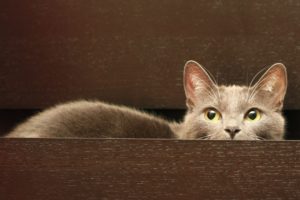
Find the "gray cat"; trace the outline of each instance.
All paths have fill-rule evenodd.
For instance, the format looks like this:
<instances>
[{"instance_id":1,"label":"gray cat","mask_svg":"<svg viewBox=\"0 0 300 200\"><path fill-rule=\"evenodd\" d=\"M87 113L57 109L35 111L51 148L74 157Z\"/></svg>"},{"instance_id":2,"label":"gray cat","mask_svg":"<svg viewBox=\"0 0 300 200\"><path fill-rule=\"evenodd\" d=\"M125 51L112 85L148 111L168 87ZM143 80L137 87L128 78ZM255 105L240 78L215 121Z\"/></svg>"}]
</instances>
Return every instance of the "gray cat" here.
<instances>
[{"instance_id":1,"label":"gray cat","mask_svg":"<svg viewBox=\"0 0 300 200\"><path fill-rule=\"evenodd\" d=\"M41 137L45 138L54 137L83 137L118 138L163 138L196 139L239 140L260 140L271 139L278 140L283 139L284 133L285 121L281 113L283 102L287 87L287 78L286 69L283 64L278 63L271 66L253 86L218 86L208 74L206 70L195 61L188 61L185 66L184 73L184 86L188 110L182 123L169 122L161 118L127 107L112 105L97 101L82 101L72 102L55 106L40 113L18 126L10 133L5 137Z\"/></svg>"}]
</instances>

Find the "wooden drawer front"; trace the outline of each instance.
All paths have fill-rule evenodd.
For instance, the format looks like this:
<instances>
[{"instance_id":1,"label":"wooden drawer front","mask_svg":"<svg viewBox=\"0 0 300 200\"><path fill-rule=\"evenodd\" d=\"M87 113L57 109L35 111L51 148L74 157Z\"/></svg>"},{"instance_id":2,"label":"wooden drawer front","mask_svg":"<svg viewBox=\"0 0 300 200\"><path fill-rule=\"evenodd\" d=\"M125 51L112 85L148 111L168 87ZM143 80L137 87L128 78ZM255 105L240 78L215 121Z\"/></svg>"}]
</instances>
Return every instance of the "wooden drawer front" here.
<instances>
[{"instance_id":1,"label":"wooden drawer front","mask_svg":"<svg viewBox=\"0 0 300 200\"><path fill-rule=\"evenodd\" d=\"M254 142L248 141L230 142L220 141L192 141L158 140L96 139L92 140L80 139L0 139L0 199L20 199L24 200L41 199L45 200L50 199L64 200L69 199L135 199L139 200L150 199L300 199L299 185L300 181L300 142L293 141L273 142Z\"/></svg>"}]
</instances>

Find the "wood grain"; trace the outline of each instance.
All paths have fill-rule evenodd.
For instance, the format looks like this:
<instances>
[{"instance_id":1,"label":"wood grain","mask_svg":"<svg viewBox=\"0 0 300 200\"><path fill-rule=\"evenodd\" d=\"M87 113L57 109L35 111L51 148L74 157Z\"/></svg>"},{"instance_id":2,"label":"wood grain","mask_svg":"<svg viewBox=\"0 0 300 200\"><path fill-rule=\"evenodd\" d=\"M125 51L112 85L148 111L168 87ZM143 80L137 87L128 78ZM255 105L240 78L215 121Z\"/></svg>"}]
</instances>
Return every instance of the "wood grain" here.
<instances>
[{"instance_id":1,"label":"wood grain","mask_svg":"<svg viewBox=\"0 0 300 200\"><path fill-rule=\"evenodd\" d=\"M58 102L82 98L96 98L111 102L147 108L184 108L184 95L182 83L183 64L190 59L195 59L211 71L222 84L248 84L254 74L264 67L281 61L287 66L289 75L289 89L285 108L300 109L299 81L300 49L300 4L297 0L285 1L274 0L258 1L245 1L233 0L224 2L216 0L208 1L160 0L146 1L132 0L124 2L120 0L108 1L79 0L75 2L70 0L37 1L33 0L17 1L0 1L0 21L1 27L0 38L0 108L43 108Z\"/></svg>"},{"instance_id":2,"label":"wood grain","mask_svg":"<svg viewBox=\"0 0 300 200\"><path fill-rule=\"evenodd\" d=\"M241 141L237 142L213 141L146 140L114 139L18 139L0 139L0 199L10 200L15 199L29 200L40 199L46 200L51 199L61 200L70 199L90 200L99 199L135 199L139 200L154 199L284 199L300 199L299 187L300 181L300 142L293 141L275 142L267 142Z\"/></svg>"}]
</instances>

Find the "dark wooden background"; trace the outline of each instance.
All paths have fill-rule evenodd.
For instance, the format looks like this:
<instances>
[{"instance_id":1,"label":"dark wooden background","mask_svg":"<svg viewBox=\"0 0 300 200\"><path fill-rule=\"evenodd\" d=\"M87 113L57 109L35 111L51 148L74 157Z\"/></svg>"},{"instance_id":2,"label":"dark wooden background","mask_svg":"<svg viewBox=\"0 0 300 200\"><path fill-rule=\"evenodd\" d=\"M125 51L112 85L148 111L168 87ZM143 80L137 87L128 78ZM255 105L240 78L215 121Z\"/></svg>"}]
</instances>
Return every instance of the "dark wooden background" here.
<instances>
[{"instance_id":1,"label":"dark wooden background","mask_svg":"<svg viewBox=\"0 0 300 200\"><path fill-rule=\"evenodd\" d=\"M183 64L190 59L195 59L211 71L220 83L248 84L257 71L276 62L282 62L287 66L289 75L289 87L286 103L286 109L299 109L300 105L299 85L300 45L300 1L259 0L249 1L232 0L228 1L210 0L158 0L146 1L134 0L124 1L120 0L108 1L81 0L73 1L69 0L37 1L33 0L23 1L0 1L0 108L22 109L43 108L58 102L82 98L96 98L111 102L146 108L166 108L171 109L184 108L184 94L182 84Z\"/></svg>"},{"instance_id":2,"label":"dark wooden background","mask_svg":"<svg viewBox=\"0 0 300 200\"><path fill-rule=\"evenodd\" d=\"M215 141L131 140L71 139L67 140L59 139L2 139L0 141L0 199L7 200L21 199L26 200L64 200L68 199L77 200L101 200L124 199L148 200L153 199L187 200L200 199L233 199L296 200L300 199L300 143L292 141L278 142L269 142L241 141L235 142Z\"/></svg>"}]
</instances>

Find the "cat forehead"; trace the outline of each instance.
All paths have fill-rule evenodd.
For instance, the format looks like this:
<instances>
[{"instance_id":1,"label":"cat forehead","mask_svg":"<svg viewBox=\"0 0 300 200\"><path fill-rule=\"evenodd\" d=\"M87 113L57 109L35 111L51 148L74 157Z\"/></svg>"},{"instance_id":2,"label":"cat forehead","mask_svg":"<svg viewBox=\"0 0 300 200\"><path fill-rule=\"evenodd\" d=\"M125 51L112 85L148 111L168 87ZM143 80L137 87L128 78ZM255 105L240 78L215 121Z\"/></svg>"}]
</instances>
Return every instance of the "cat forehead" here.
<instances>
[{"instance_id":1,"label":"cat forehead","mask_svg":"<svg viewBox=\"0 0 300 200\"><path fill-rule=\"evenodd\" d=\"M241 109L245 109L249 106L248 97L248 96L250 92L248 87L242 86L233 85L229 86L220 86L218 87L219 93L219 98L218 105L217 105L220 109L230 111L238 111Z\"/></svg>"},{"instance_id":2,"label":"cat forehead","mask_svg":"<svg viewBox=\"0 0 300 200\"><path fill-rule=\"evenodd\" d=\"M249 88L245 86L232 85L226 86L222 85L218 87L218 89L220 93L220 95L225 96L232 96L232 94L240 96L243 96L248 94L248 90Z\"/></svg>"}]
</instances>

